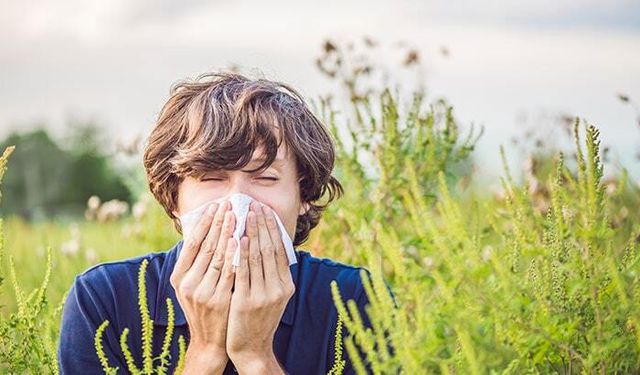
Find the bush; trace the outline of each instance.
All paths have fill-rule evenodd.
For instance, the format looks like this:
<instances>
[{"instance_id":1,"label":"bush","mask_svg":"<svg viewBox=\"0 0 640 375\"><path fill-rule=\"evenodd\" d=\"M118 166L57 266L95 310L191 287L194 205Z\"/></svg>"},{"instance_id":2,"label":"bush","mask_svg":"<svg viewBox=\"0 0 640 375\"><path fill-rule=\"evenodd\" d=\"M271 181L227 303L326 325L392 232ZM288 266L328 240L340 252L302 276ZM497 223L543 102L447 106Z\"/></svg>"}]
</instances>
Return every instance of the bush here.
<instances>
[{"instance_id":1,"label":"bush","mask_svg":"<svg viewBox=\"0 0 640 375\"><path fill-rule=\"evenodd\" d=\"M334 288L334 298L346 327L355 336L344 343L348 352L356 362L369 362L376 373L504 373L630 373L640 368L640 335L638 331L640 284L638 253L640 245L640 226L637 222L616 223L612 218L622 210L633 210L622 197L638 196L638 188L629 184L624 173L617 181L616 188L607 190L602 183L603 169L600 159L599 132L594 126L585 126L586 141L581 147L578 119L574 129L578 170L572 172L565 166L562 153L556 159L556 172L545 183L549 196L540 196L529 186L516 186L505 164L504 197L491 201L462 202L454 197L442 171L438 173L438 196L434 202L414 168L406 168L407 183L397 187L393 194L403 204L398 211L381 204L369 217L353 214L342 218L348 228L372 228L368 236L350 236L357 257L366 258L374 276L372 286L363 278L371 304L367 310L375 329L366 331L352 305L348 311ZM384 288L383 274L394 287L400 308L393 307ZM389 354L387 344L396 349L394 355ZM356 348L367 354L360 359Z\"/></svg>"},{"instance_id":2,"label":"bush","mask_svg":"<svg viewBox=\"0 0 640 375\"><path fill-rule=\"evenodd\" d=\"M347 354L361 372L368 363L375 373L630 373L640 368L640 305L639 267L640 225L636 209L640 191L624 173L604 183L598 129L576 120L574 127L576 166L568 168L562 154L541 156L553 161L553 172L537 175L535 184L529 179L519 186L506 166L502 194L488 198L484 191L468 191L469 161L475 142L472 132L462 138L451 107L443 99L424 109L421 95L405 111L388 91L382 91L377 104L360 97L355 104L356 121L347 128L351 144L338 138L336 174L347 189L344 197L331 206L307 243L312 253L369 268L371 279L362 273L365 289L371 303L366 309L374 329L364 329L352 301L343 301L333 284L332 291L340 322L336 335L338 349L333 374L339 374ZM26 226L22 222L8 221L11 255L0 271L10 274L15 297L0 294L5 305L0 316L0 370L11 373L57 371L53 349L59 330L60 303L50 307L47 300L62 301L74 275L97 261L128 257L172 246L176 239L169 220L159 207L149 202L145 215L105 224L79 223L80 252L69 255L56 250L68 227ZM36 244L56 242L43 262L33 261ZM329 107L328 118L335 135L340 124ZM96 356L100 351L100 335L108 322L96 328ZM0 160L0 179L6 164L10 148ZM82 254L93 248L97 257L92 260ZM392 288L398 309L387 292L387 286ZM154 358L148 350L145 364ZM35 288L26 295L25 286Z\"/></svg>"},{"instance_id":3,"label":"bush","mask_svg":"<svg viewBox=\"0 0 640 375\"><path fill-rule=\"evenodd\" d=\"M89 124L73 127L72 140L58 141L51 138L47 131L40 129L20 134L16 133L9 135L6 140L0 142L0 150L4 150L9 145L19 145L12 156L12 168L7 172L4 189L6 198L1 205L3 216L18 215L30 221L40 221L53 218L58 219L65 217L75 219L82 215L88 198L95 194L104 200L119 199L130 203L133 197L121 172L116 170L112 159L103 148L98 127Z\"/></svg>"}]
</instances>

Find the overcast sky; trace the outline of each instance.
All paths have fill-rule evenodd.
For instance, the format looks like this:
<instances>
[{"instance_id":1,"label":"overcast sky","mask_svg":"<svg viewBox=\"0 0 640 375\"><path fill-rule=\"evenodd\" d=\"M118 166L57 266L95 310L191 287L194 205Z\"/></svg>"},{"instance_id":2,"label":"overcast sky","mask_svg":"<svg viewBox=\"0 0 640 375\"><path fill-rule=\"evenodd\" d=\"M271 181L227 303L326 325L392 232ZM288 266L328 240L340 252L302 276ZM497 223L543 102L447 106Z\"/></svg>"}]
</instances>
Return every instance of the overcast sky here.
<instances>
[{"instance_id":1,"label":"overcast sky","mask_svg":"<svg viewBox=\"0 0 640 375\"><path fill-rule=\"evenodd\" d=\"M508 145L509 137L522 133L521 121L533 126L550 114L563 113L582 116L601 128L603 139L640 178L640 170L632 155L640 150L640 131L633 108L620 102L615 95L623 92L640 102L640 1L553 0L513 1L339 1L308 2L287 0L269 1L133 1L117 0L27 1L0 0L0 137L15 129L27 129L41 122L60 133L70 118L94 119L106 127L112 137L126 139L148 133L172 83L180 79L235 64L246 70L257 69L267 77L291 83L309 98L326 92L329 86L313 65L324 39L353 40L368 34L386 46L402 39L419 50L426 68L424 83L432 97L445 96L455 107L457 117L465 124L485 125L486 131L478 150L488 173L494 172L499 161L498 144ZM451 52L448 57L438 52L443 45Z\"/></svg>"}]
</instances>

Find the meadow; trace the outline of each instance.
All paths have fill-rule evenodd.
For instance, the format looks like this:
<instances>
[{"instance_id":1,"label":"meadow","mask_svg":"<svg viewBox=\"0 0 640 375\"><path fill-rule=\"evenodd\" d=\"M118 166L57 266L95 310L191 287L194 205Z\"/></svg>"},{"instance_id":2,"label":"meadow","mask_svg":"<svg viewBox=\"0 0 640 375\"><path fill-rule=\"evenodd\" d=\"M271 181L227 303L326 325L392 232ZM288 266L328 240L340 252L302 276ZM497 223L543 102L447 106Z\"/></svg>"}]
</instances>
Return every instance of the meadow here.
<instances>
[{"instance_id":1,"label":"meadow","mask_svg":"<svg viewBox=\"0 0 640 375\"><path fill-rule=\"evenodd\" d=\"M500 192L490 192L474 183L470 165L480 132L464 131L456 121L452 106L442 99L428 104L423 96L415 95L407 106L388 89L375 95L351 97L352 120L346 122L329 104L322 107L321 114L335 136L338 158L334 174L346 188L344 196L328 208L322 221L302 248L318 256L367 267L372 277L363 279L371 303L367 309L374 329L364 329L353 302L343 301L333 285L334 302L349 336L338 337L345 355L349 355L361 374L367 362L376 374L508 374L539 373L586 374L637 373L640 368L640 213L640 186L623 172L604 181L600 130L578 118L571 125L574 148L563 152L541 152L532 156L529 170L508 170L509 148L495 151L505 160ZM15 216L1 221L0 244L0 371L4 373L57 373L55 354L62 302L76 275L94 264L169 249L179 238L167 216L149 194L142 194L133 212L110 220L86 219L71 223L47 222L32 225ZM0 163L0 179L6 167L11 169L11 149L6 149ZM385 280L393 290L398 309L386 293ZM146 368L140 373L163 373L161 368ZM340 374L341 361L338 357L332 374ZM142 367L143 358L133 358L133 366Z\"/></svg>"}]
</instances>

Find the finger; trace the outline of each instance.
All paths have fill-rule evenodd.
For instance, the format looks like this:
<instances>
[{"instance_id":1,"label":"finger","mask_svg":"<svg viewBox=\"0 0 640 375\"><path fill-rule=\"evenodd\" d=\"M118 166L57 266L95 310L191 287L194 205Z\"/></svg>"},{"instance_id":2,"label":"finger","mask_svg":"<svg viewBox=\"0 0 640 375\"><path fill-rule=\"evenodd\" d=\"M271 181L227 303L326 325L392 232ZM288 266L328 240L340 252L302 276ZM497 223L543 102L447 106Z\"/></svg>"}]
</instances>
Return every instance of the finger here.
<instances>
[{"instance_id":1,"label":"finger","mask_svg":"<svg viewBox=\"0 0 640 375\"><path fill-rule=\"evenodd\" d=\"M225 214L225 218L224 222L218 242L217 251L225 252L229 238L233 237L233 232L235 228L235 216L232 211L228 210Z\"/></svg>"},{"instance_id":2,"label":"finger","mask_svg":"<svg viewBox=\"0 0 640 375\"><path fill-rule=\"evenodd\" d=\"M200 219L193 233L184 243L177 260L172 273L172 278L182 279L186 271L190 269L193 262L208 231L215 212L215 207L213 203L207 209Z\"/></svg>"},{"instance_id":3,"label":"finger","mask_svg":"<svg viewBox=\"0 0 640 375\"><path fill-rule=\"evenodd\" d=\"M260 248L261 254L263 258L268 257L273 257L275 252L269 232L267 228L264 212L262 209L262 204L256 202L257 205L255 210L258 229L258 235L260 244Z\"/></svg>"},{"instance_id":4,"label":"finger","mask_svg":"<svg viewBox=\"0 0 640 375\"><path fill-rule=\"evenodd\" d=\"M218 283L220 275L221 275L225 260L225 251L220 250L216 250L211 261L208 266L204 276L201 283L209 288L212 294L213 294Z\"/></svg>"},{"instance_id":5,"label":"finger","mask_svg":"<svg viewBox=\"0 0 640 375\"><path fill-rule=\"evenodd\" d=\"M209 229L207 236L203 242L194 262L189 272L192 273L196 277L201 277L205 274L213 256L217 252L219 239L221 236L221 232L224 232L224 224L229 225L226 221L226 212L228 212L228 202L224 201L216 212L212 223Z\"/></svg>"},{"instance_id":6,"label":"finger","mask_svg":"<svg viewBox=\"0 0 640 375\"><path fill-rule=\"evenodd\" d=\"M284 282L290 281L292 277L290 269L290 265L289 260L284 243L282 239L282 233L280 227L276 223L276 231L278 240L276 242L276 254L275 256L277 268L280 279ZM275 223L276 220L275 213L271 208L271 213Z\"/></svg>"},{"instance_id":7,"label":"finger","mask_svg":"<svg viewBox=\"0 0 640 375\"><path fill-rule=\"evenodd\" d=\"M250 274L250 287L252 292L261 293L264 289L264 280L263 267L260 250L260 241L255 212L249 210L247 217L247 233L249 240L249 249L248 262Z\"/></svg>"},{"instance_id":8,"label":"finger","mask_svg":"<svg viewBox=\"0 0 640 375\"><path fill-rule=\"evenodd\" d=\"M235 252L237 245L237 243L233 237L230 237L227 241L224 252L225 252L224 264L222 270L218 284L215 293L222 293L226 295L231 293L231 289L234 284L235 275L232 263Z\"/></svg>"},{"instance_id":9,"label":"finger","mask_svg":"<svg viewBox=\"0 0 640 375\"><path fill-rule=\"evenodd\" d=\"M248 295L250 286L250 273L248 260L249 254L249 238L246 236L242 236L240 243L240 261L239 266L236 270L235 277L235 285L234 294L238 292L244 295Z\"/></svg>"},{"instance_id":10,"label":"finger","mask_svg":"<svg viewBox=\"0 0 640 375\"><path fill-rule=\"evenodd\" d=\"M280 277L280 272L278 268L279 267L277 257L280 252L284 253L284 247L277 223L273 211L267 205L262 207L266 223L266 227L272 242L271 250L267 250L263 247L264 256L263 257L263 264L265 276L265 281L268 285L270 282L277 281Z\"/></svg>"}]
</instances>

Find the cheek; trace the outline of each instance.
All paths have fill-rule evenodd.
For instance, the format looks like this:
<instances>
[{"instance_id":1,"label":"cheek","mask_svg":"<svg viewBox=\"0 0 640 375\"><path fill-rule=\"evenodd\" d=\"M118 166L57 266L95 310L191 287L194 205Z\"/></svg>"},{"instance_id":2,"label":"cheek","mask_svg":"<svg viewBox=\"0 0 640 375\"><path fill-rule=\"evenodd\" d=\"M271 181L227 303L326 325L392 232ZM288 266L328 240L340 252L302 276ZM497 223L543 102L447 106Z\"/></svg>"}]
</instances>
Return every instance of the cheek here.
<instances>
[{"instance_id":1,"label":"cheek","mask_svg":"<svg viewBox=\"0 0 640 375\"><path fill-rule=\"evenodd\" d=\"M181 214L188 212L200 206L206 202L218 198L220 195L215 190L205 184L199 183L195 183L192 181L185 180L180 186L178 192L178 207Z\"/></svg>"}]
</instances>

